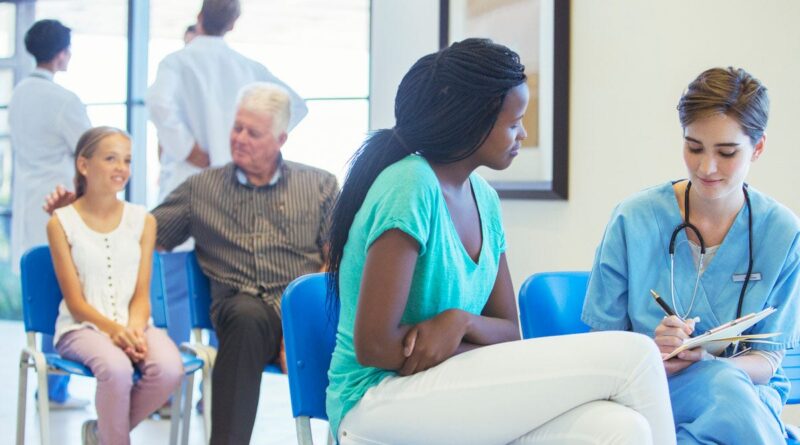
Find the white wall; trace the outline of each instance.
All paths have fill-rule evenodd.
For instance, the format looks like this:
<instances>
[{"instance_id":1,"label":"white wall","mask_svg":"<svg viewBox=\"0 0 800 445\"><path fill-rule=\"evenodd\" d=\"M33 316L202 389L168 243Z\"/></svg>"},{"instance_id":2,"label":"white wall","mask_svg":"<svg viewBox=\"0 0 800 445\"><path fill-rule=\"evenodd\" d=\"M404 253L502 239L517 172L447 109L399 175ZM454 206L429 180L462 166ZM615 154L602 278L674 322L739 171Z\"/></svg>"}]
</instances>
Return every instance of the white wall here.
<instances>
[{"instance_id":1,"label":"white wall","mask_svg":"<svg viewBox=\"0 0 800 445\"><path fill-rule=\"evenodd\" d=\"M570 108L570 199L565 202L529 201L503 201L510 267L516 287L532 272L549 270L590 269L594 251L614 205L635 191L657 183L686 176L681 159L682 138L676 110L677 100L688 82L707 67L732 65L744 67L766 84L773 99L766 151L750 172L749 182L800 213L797 171L800 166L799 134L795 133L800 106L800 1L774 0L755 2L748 0L602 0L572 0ZM438 0L373 0L372 116L373 129L393 125L393 99L399 80L417 58L438 48Z\"/></svg>"}]
</instances>

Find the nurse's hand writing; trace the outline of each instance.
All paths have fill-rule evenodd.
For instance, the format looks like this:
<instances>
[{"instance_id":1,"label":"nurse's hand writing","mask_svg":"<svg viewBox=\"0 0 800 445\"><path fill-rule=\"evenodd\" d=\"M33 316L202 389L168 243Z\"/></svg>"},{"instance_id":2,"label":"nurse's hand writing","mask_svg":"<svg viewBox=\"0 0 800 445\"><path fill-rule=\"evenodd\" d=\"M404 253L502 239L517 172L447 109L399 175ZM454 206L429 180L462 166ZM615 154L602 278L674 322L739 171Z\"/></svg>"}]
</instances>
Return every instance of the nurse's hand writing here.
<instances>
[{"instance_id":1,"label":"nurse's hand writing","mask_svg":"<svg viewBox=\"0 0 800 445\"><path fill-rule=\"evenodd\" d=\"M404 353L407 357L402 368L398 371L400 375L406 376L423 371L437 365L453 356L461 343L466 331L467 320L464 312L456 309L450 309L439 314L412 327L405 337L403 343Z\"/></svg>"},{"instance_id":2,"label":"nurse's hand writing","mask_svg":"<svg viewBox=\"0 0 800 445\"><path fill-rule=\"evenodd\" d=\"M684 340L690 337L695 327L695 322L693 319L683 320L676 316L670 316L664 318L655 330L655 341L659 349L663 356L667 355L683 344ZM681 352L678 356L664 362L666 373L671 375L684 369L702 357L696 349Z\"/></svg>"}]
</instances>

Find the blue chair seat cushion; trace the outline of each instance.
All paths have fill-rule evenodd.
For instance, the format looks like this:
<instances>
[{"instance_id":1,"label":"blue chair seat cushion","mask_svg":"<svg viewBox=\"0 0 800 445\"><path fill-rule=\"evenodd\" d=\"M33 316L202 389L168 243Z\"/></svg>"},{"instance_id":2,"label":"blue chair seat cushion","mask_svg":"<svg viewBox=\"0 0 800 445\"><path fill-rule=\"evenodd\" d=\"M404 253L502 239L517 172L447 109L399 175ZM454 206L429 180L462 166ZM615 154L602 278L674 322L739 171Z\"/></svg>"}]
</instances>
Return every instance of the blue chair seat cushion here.
<instances>
[{"instance_id":1,"label":"blue chair seat cushion","mask_svg":"<svg viewBox=\"0 0 800 445\"><path fill-rule=\"evenodd\" d=\"M203 360L189 353L181 352L181 356L185 373L187 375L192 373L202 368L204 364Z\"/></svg>"},{"instance_id":2,"label":"blue chair seat cushion","mask_svg":"<svg viewBox=\"0 0 800 445\"><path fill-rule=\"evenodd\" d=\"M89 368L82 363L62 358L61 356L55 353L45 353L46 361L49 367L75 375L78 375L88 377L93 377L93 374Z\"/></svg>"},{"instance_id":3,"label":"blue chair seat cushion","mask_svg":"<svg viewBox=\"0 0 800 445\"><path fill-rule=\"evenodd\" d=\"M269 364L264 368L264 372L271 373L279 374L283 374L283 372L278 364Z\"/></svg>"},{"instance_id":4,"label":"blue chair seat cushion","mask_svg":"<svg viewBox=\"0 0 800 445\"><path fill-rule=\"evenodd\" d=\"M88 377L93 377L93 374L89 368L82 363L66 359L55 353L46 353L45 356L47 364L51 368L68 373L72 375L76 375ZM204 364L202 360L190 354L181 352L181 356L185 373L188 375L202 368ZM135 368L133 377L134 381L138 381L141 376L139 370Z\"/></svg>"}]
</instances>

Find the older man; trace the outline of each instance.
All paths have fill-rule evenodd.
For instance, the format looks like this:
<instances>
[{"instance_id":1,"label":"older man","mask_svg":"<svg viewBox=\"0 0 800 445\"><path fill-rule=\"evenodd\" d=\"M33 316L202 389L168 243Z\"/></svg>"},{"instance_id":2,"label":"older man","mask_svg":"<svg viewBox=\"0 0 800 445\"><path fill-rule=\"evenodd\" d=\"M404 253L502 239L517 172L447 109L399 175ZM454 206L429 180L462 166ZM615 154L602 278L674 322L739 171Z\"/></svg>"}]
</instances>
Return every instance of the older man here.
<instances>
[{"instance_id":1,"label":"older man","mask_svg":"<svg viewBox=\"0 0 800 445\"><path fill-rule=\"evenodd\" d=\"M211 444L249 444L257 409L261 378L264 366L275 361L279 353L282 338L279 299L286 286L297 276L321 270L325 253L327 221L334 202L337 186L335 177L325 171L301 164L283 160L280 151L287 139L290 97L282 87L273 84L257 83L246 87L241 94L230 137L231 163L194 175L179 186L152 212L158 223L157 244L168 251L193 236L199 263L211 282L212 304L211 315L220 342L212 379L213 391ZM55 200L51 196L51 207L65 204L69 197Z\"/></svg>"},{"instance_id":2,"label":"older man","mask_svg":"<svg viewBox=\"0 0 800 445\"><path fill-rule=\"evenodd\" d=\"M281 294L290 281L303 274L319 271L323 264L326 224L337 190L336 179L332 174L304 165L283 160L280 151L287 138L290 97L281 87L268 84L254 84L242 92L230 138L232 163L194 175L175 189L153 212L158 222L158 245L169 250L193 236L199 263L211 282L212 302L212 317L220 342L213 375L212 444L249 444L257 408L260 383L264 366L274 361L279 353L282 338L279 301Z\"/></svg>"}]
</instances>

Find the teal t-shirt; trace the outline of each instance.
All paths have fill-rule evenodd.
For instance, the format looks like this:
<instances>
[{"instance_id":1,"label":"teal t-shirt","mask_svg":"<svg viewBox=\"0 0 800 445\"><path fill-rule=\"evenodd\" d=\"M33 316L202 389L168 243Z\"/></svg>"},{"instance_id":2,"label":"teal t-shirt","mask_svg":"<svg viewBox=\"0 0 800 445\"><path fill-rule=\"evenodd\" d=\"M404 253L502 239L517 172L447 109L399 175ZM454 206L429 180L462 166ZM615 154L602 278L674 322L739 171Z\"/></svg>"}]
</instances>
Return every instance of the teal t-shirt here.
<instances>
[{"instance_id":1,"label":"teal t-shirt","mask_svg":"<svg viewBox=\"0 0 800 445\"><path fill-rule=\"evenodd\" d=\"M416 324L450 308L456 308L475 314L482 312L496 280L500 256L506 248L498 196L485 180L473 173L470 180L481 218L482 246L477 264L469 257L455 229L437 178L426 160L418 155L410 155L382 171L371 187L353 222L340 266L339 281L341 307L335 348L330 366L326 408L334 438L343 417L362 397L367 390L386 378L397 374L393 371L363 366L358 363L354 349L353 332L362 274L369 247L381 234L392 229L401 230L419 242L419 253L402 322L406 324Z\"/></svg>"}]
</instances>

